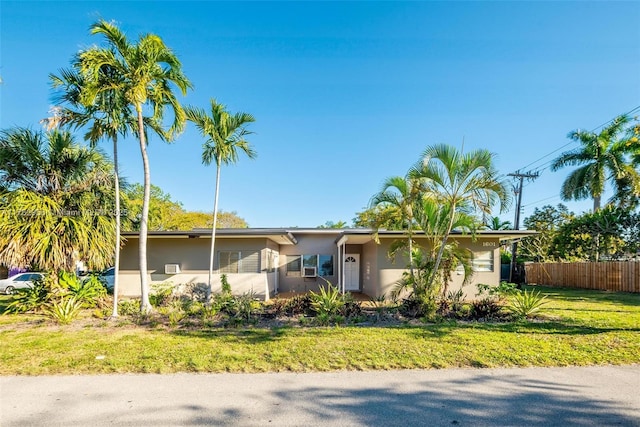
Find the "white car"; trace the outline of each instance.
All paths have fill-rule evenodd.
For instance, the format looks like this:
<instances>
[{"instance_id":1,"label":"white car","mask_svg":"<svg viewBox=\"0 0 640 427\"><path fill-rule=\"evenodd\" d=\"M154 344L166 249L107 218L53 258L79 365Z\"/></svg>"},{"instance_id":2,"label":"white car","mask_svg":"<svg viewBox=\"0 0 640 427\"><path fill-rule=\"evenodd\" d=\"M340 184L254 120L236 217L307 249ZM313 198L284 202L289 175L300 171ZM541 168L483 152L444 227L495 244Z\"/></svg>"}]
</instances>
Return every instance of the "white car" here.
<instances>
[{"instance_id":1,"label":"white car","mask_svg":"<svg viewBox=\"0 0 640 427\"><path fill-rule=\"evenodd\" d=\"M0 280L0 293L3 293L7 295L13 294L17 288L18 289L31 288L33 285L33 281L44 278L43 273L27 272L25 273L20 273L6 279Z\"/></svg>"}]
</instances>

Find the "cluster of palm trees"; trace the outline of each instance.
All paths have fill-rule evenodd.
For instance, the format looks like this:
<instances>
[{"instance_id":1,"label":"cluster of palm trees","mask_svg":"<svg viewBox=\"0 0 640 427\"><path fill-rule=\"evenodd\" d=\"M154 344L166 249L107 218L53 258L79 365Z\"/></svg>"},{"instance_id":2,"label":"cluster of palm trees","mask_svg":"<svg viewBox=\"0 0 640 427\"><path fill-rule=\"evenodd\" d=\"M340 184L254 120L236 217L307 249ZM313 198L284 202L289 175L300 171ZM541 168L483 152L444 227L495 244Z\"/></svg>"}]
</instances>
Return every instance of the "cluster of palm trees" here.
<instances>
[{"instance_id":1,"label":"cluster of palm trees","mask_svg":"<svg viewBox=\"0 0 640 427\"><path fill-rule=\"evenodd\" d=\"M473 233L479 223L474 214L489 214L495 205L499 205L501 210L508 208L510 197L507 182L497 172L493 164L493 154L483 148L466 153L447 145L435 145L427 148L417 162L404 177L389 177L384 183L380 191L371 198L370 206L390 213L379 217L379 221L373 225L377 228L398 228L406 230L407 239L398 240L391 246L389 255L393 257L399 250L407 250L409 257L409 272L398 285L396 293L409 287L420 304L430 304L438 293L446 293L452 270L461 264L464 268L465 277L469 277L471 253L467 250L459 247L449 238L453 230ZM420 231L427 244L423 246L416 246L415 231Z\"/></svg>"},{"instance_id":2,"label":"cluster of palm trees","mask_svg":"<svg viewBox=\"0 0 640 427\"><path fill-rule=\"evenodd\" d=\"M176 95L176 91L184 95L193 86L183 72L180 61L159 36L152 34L141 35L136 42L131 42L115 24L101 20L90 27L90 34L103 37L104 46L94 46L75 54L70 67L50 76L57 106L52 117L46 120L49 138L59 135L70 137L69 130L85 129L85 141L90 143L89 152L103 139L113 143L113 172L111 176L115 225L109 231L96 227L95 233L103 232L103 236L114 235L112 249L108 250L103 244L79 248L71 233L65 250L80 251L82 256L106 256L113 260L116 270L114 288L114 302L113 317L117 316L118 275L120 239L120 198L118 164L118 140L131 134L138 140L143 165L144 179L143 206L140 220L139 261L141 288L141 311L146 312L151 310L147 272L147 236L151 181L149 161L147 153L149 131L164 141L172 141L182 132L188 119L194 123L205 138L202 161L207 165L214 162L217 168L211 260L213 256L221 164L236 163L240 151L252 158L256 155L245 137L251 133L244 128L255 119L247 113L229 114L223 105L212 99L210 117L204 110L193 107L183 108ZM13 188L4 187L0 197L18 197ZM38 268L46 268L48 264L37 262ZM12 242L11 247L19 247L21 242ZM3 260L18 260L14 258L2 257ZM210 277L213 266L211 261Z\"/></svg>"}]
</instances>

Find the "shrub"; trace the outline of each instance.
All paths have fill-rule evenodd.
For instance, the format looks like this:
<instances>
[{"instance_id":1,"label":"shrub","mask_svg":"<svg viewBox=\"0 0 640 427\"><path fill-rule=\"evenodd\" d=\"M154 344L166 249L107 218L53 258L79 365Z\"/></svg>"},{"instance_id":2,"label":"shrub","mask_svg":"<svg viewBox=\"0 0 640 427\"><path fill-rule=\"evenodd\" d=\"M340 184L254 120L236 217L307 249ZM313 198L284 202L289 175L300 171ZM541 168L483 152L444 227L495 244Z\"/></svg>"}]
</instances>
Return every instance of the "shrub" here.
<instances>
[{"instance_id":1,"label":"shrub","mask_svg":"<svg viewBox=\"0 0 640 427\"><path fill-rule=\"evenodd\" d=\"M59 293L68 294L74 297L84 307L94 307L98 305L101 299L107 295L107 291L105 287L96 276L91 276L83 281L74 274L62 271L59 275L58 280Z\"/></svg>"},{"instance_id":2,"label":"shrub","mask_svg":"<svg viewBox=\"0 0 640 427\"><path fill-rule=\"evenodd\" d=\"M352 293L347 293L342 296L343 306L339 310L339 314L347 318L352 318L359 317L362 313L362 308L359 302L354 299Z\"/></svg>"},{"instance_id":3,"label":"shrub","mask_svg":"<svg viewBox=\"0 0 640 427\"><path fill-rule=\"evenodd\" d=\"M511 295L507 309L517 317L522 318L531 318L546 302L546 295L543 296L539 291L532 290L531 292L525 290L516 292Z\"/></svg>"},{"instance_id":4,"label":"shrub","mask_svg":"<svg viewBox=\"0 0 640 427\"><path fill-rule=\"evenodd\" d=\"M471 305L470 315L472 319L478 320L481 319L487 319L485 320L494 319L500 317L500 313L502 308L500 301L494 297L486 297L480 299L474 300Z\"/></svg>"},{"instance_id":5,"label":"shrub","mask_svg":"<svg viewBox=\"0 0 640 427\"><path fill-rule=\"evenodd\" d=\"M172 299L174 292L175 287L172 282L168 281L166 282L159 283L151 285L152 292L149 296L150 303L155 307L159 307L167 305Z\"/></svg>"},{"instance_id":6,"label":"shrub","mask_svg":"<svg viewBox=\"0 0 640 427\"><path fill-rule=\"evenodd\" d=\"M311 300L311 307L316 314L319 315L326 314L330 316L338 314L341 309L344 305L344 301L338 288L329 284L325 289L324 285L320 287L319 293L310 292Z\"/></svg>"},{"instance_id":7,"label":"shrub","mask_svg":"<svg viewBox=\"0 0 640 427\"><path fill-rule=\"evenodd\" d=\"M261 308L261 304L257 301L253 292L249 292L242 295L238 296L232 298L234 303L231 306L231 310L228 314L238 319L246 320L250 320L257 312Z\"/></svg>"},{"instance_id":8,"label":"shrub","mask_svg":"<svg viewBox=\"0 0 640 427\"><path fill-rule=\"evenodd\" d=\"M220 278L221 282L221 288L222 294L231 294L231 287L229 283L228 282L226 274L222 274Z\"/></svg>"},{"instance_id":9,"label":"shrub","mask_svg":"<svg viewBox=\"0 0 640 427\"><path fill-rule=\"evenodd\" d=\"M52 280L55 280L49 276L45 276L45 279L34 280L32 288L27 288L17 289L15 294L12 295L12 299L7 306L4 313L16 313L35 312L44 309L47 303L49 303L53 295L51 287Z\"/></svg>"},{"instance_id":10,"label":"shrub","mask_svg":"<svg viewBox=\"0 0 640 427\"><path fill-rule=\"evenodd\" d=\"M61 324L69 324L78 316L83 306L83 302L72 295L64 295L48 304L44 311L48 315Z\"/></svg>"},{"instance_id":11,"label":"shrub","mask_svg":"<svg viewBox=\"0 0 640 427\"><path fill-rule=\"evenodd\" d=\"M478 292L478 296L485 294L491 296L495 296L501 298L505 298L514 293L519 291L515 283L511 283L503 281L497 286L493 286L485 284L477 284Z\"/></svg>"},{"instance_id":12,"label":"shrub","mask_svg":"<svg viewBox=\"0 0 640 427\"><path fill-rule=\"evenodd\" d=\"M121 315L128 315L130 316L139 314L140 310L140 301L136 299L129 300L123 300L118 303L118 309Z\"/></svg>"},{"instance_id":13,"label":"shrub","mask_svg":"<svg viewBox=\"0 0 640 427\"><path fill-rule=\"evenodd\" d=\"M469 313L468 307L464 303L464 292L460 289L455 292L452 291L448 292L447 296L439 300L438 309L438 314L447 317L458 318L458 319L467 317Z\"/></svg>"},{"instance_id":14,"label":"shrub","mask_svg":"<svg viewBox=\"0 0 640 427\"><path fill-rule=\"evenodd\" d=\"M285 313L290 316L297 315L305 314L309 313L312 309L312 299L311 295L307 294L297 295L287 300L284 309Z\"/></svg>"}]
</instances>

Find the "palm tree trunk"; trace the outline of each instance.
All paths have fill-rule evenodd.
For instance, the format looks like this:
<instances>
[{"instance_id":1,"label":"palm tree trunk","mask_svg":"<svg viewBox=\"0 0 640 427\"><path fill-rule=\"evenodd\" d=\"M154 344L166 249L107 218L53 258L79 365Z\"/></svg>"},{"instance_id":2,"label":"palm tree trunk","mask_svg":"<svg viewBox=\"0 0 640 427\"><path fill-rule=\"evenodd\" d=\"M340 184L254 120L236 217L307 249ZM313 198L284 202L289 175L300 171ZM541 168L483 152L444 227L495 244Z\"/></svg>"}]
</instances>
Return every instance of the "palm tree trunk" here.
<instances>
[{"instance_id":1,"label":"palm tree trunk","mask_svg":"<svg viewBox=\"0 0 640 427\"><path fill-rule=\"evenodd\" d=\"M220 175L221 163L219 159L217 159L216 166L217 166L216 177L215 194L214 198L213 219L213 224L212 231L209 270L207 293L207 302L210 302L211 298L212 286L212 280L214 260L215 248L215 239L216 235L217 219L218 199L219 195Z\"/></svg>"},{"instance_id":2,"label":"palm tree trunk","mask_svg":"<svg viewBox=\"0 0 640 427\"><path fill-rule=\"evenodd\" d=\"M409 254L409 259L410 275L413 280L414 277L414 268L413 251L412 232L412 228L410 224L409 229L409 238L408 242Z\"/></svg>"},{"instance_id":3,"label":"palm tree trunk","mask_svg":"<svg viewBox=\"0 0 640 427\"><path fill-rule=\"evenodd\" d=\"M432 286L434 281L437 276L438 271L448 238L454 223L455 215L456 204L454 202L451 207L451 215L449 224L443 236L440 247L437 254L436 260L434 264L433 271L429 278L428 285L430 287ZM445 283L444 286L443 293L445 293L447 289L448 283Z\"/></svg>"},{"instance_id":4,"label":"palm tree trunk","mask_svg":"<svg viewBox=\"0 0 640 427\"><path fill-rule=\"evenodd\" d=\"M601 197L599 194L598 196L594 196L593 201L594 199L593 209L594 214L596 212L600 209L601 201Z\"/></svg>"},{"instance_id":5,"label":"palm tree trunk","mask_svg":"<svg viewBox=\"0 0 640 427\"><path fill-rule=\"evenodd\" d=\"M119 179L118 160L117 141L114 137L113 154L114 152L114 175L115 181L114 185L115 191L115 216L116 238L114 252L114 275L113 298L113 309L111 317L116 319L118 316L118 301L119 281L118 277L119 273L120 247L121 224L120 209L120 194Z\"/></svg>"},{"instance_id":6,"label":"palm tree trunk","mask_svg":"<svg viewBox=\"0 0 640 427\"><path fill-rule=\"evenodd\" d=\"M144 125L142 113L142 106L138 103L136 106L138 122L138 127L140 147L143 162L144 178L144 190L143 197L142 214L140 222L139 241L139 262L141 285L141 313L149 313L152 309L149 299L149 288L147 276L147 248L148 220L150 196L150 178L149 163L146 148L146 144L144 130Z\"/></svg>"}]
</instances>

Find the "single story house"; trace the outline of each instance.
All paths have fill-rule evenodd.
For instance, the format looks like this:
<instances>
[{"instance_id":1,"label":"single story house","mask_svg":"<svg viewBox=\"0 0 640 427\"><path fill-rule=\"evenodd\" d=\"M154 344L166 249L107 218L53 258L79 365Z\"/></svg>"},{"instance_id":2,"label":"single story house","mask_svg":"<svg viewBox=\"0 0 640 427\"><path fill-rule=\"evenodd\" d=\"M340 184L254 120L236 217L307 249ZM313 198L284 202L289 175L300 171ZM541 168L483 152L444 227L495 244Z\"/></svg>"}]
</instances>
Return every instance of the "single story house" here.
<instances>
[{"instance_id":1,"label":"single story house","mask_svg":"<svg viewBox=\"0 0 640 427\"><path fill-rule=\"evenodd\" d=\"M407 237L404 231L378 230L378 243L373 229L249 228L244 229L217 229L216 234L213 292L221 291L220 276L225 274L234 293L252 292L266 300L277 294L316 291L328 281L343 291L360 292L372 297L388 295L407 268L408 261L404 259L391 260L388 256L389 247L395 240ZM151 284L171 281L175 286L191 284L204 286L208 283L211 236L211 229L195 229L190 231L152 231L148 233L147 246L148 272ZM451 237L473 252L473 277L470 284L463 288L470 297L476 294L476 284L498 285L500 280L500 244L515 241L536 233L525 230L509 230L493 231L487 230L477 233L474 240L471 235L454 232ZM126 243L121 251L119 282L119 295L132 297L140 295L140 277L138 257L139 233L125 232ZM462 283L462 274L455 273L450 289L459 289ZM418 244L425 238L417 233L414 237Z\"/></svg>"}]
</instances>

